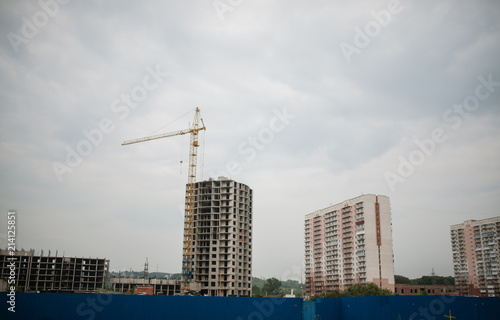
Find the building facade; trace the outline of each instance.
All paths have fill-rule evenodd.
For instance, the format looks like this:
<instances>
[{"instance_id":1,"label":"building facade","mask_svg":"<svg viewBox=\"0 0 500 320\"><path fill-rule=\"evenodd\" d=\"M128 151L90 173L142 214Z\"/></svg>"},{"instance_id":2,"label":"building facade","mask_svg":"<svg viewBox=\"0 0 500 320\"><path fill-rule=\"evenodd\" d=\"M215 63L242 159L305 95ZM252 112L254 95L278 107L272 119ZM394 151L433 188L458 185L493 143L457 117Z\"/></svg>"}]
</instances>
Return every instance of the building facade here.
<instances>
[{"instance_id":1,"label":"building facade","mask_svg":"<svg viewBox=\"0 0 500 320\"><path fill-rule=\"evenodd\" d=\"M495 297L500 297L500 279L499 275L500 267L500 216L482 220L468 220L463 223L450 226L455 283L456 289L459 295L465 295Z\"/></svg>"},{"instance_id":2,"label":"building facade","mask_svg":"<svg viewBox=\"0 0 500 320\"><path fill-rule=\"evenodd\" d=\"M390 201L387 196L375 195L368 194L359 196L311 213L305 216L305 269L306 277L305 296L311 296L333 290L343 290L352 284L373 282L382 288L394 291L394 268Z\"/></svg>"},{"instance_id":3,"label":"building facade","mask_svg":"<svg viewBox=\"0 0 500 320\"><path fill-rule=\"evenodd\" d=\"M456 295L455 290L455 286L451 285L422 285L400 284L395 284L395 294L402 295L419 295L423 294L432 295Z\"/></svg>"},{"instance_id":4,"label":"building facade","mask_svg":"<svg viewBox=\"0 0 500 320\"><path fill-rule=\"evenodd\" d=\"M195 197L193 247L194 275L194 281L201 285L201 294L212 296L251 296L252 292L252 219L253 191L246 185L220 176L217 180L213 179L196 183Z\"/></svg>"},{"instance_id":5,"label":"building facade","mask_svg":"<svg viewBox=\"0 0 500 320\"><path fill-rule=\"evenodd\" d=\"M41 254L36 256L34 250L26 251L15 251L12 256L8 250L0 250L0 279L8 279L11 275L11 263L15 263L15 285L25 292L34 291L59 291L92 292L105 289L105 282L109 275L109 260L96 258L61 257Z\"/></svg>"},{"instance_id":6,"label":"building facade","mask_svg":"<svg viewBox=\"0 0 500 320\"><path fill-rule=\"evenodd\" d=\"M151 288L151 295L177 295L181 294L181 280L161 279L152 279L120 277L114 277L110 279L111 287L113 291L126 293L132 290L136 293L141 291L141 288ZM200 291L196 289L192 288L196 291Z\"/></svg>"}]
</instances>

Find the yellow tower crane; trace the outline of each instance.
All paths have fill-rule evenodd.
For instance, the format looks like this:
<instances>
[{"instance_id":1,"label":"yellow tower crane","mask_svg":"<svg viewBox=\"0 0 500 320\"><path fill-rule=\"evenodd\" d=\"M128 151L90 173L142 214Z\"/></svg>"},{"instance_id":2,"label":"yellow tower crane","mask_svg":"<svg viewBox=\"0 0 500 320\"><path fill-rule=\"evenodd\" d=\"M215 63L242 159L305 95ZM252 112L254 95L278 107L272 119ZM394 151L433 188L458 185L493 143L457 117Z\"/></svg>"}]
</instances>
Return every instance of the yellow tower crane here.
<instances>
[{"instance_id":1,"label":"yellow tower crane","mask_svg":"<svg viewBox=\"0 0 500 320\"><path fill-rule=\"evenodd\" d=\"M192 251L193 245L193 235L194 227L193 220L195 201L195 188L197 168L197 149L199 145L198 139L199 131L206 130L203 120L200 116L200 111L197 107L193 122L190 128L169 133L159 134L147 137L126 141L121 144L126 145L164 138L186 134L190 133L190 145L189 160L188 181L186 191L185 213L184 228L183 253L182 270L182 276L183 280L182 285L182 292L190 292L190 284L193 280L194 271L193 264L194 264Z\"/></svg>"}]
</instances>

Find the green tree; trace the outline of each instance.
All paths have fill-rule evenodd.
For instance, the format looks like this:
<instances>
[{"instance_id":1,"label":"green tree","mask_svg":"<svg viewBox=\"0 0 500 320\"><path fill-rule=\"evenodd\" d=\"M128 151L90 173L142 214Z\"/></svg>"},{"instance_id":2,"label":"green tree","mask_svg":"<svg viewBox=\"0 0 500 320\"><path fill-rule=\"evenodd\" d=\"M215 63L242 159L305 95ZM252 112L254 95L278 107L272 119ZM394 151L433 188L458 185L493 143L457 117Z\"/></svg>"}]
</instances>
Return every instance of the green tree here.
<instances>
[{"instance_id":1,"label":"green tree","mask_svg":"<svg viewBox=\"0 0 500 320\"><path fill-rule=\"evenodd\" d=\"M417 284L422 285L431 285L436 282L436 277L428 276L423 276L419 279L417 279Z\"/></svg>"},{"instance_id":2,"label":"green tree","mask_svg":"<svg viewBox=\"0 0 500 320\"><path fill-rule=\"evenodd\" d=\"M369 282L371 283L363 284L354 284L350 286L343 292L342 291L343 296L347 297L360 296L379 296L392 295L393 293L389 290L380 288L376 284Z\"/></svg>"},{"instance_id":3,"label":"green tree","mask_svg":"<svg viewBox=\"0 0 500 320\"><path fill-rule=\"evenodd\" d=\"M399 275L395 275L394 277L395 279L395 283L398 284L412 284L412 280L404 276Z\"/></svg>"},{"instance_id":4,"label":"green tree","mask_svg":"<svg viewBox=\"0 0 500 320\"><path fill-rule=\"evenodd\" d=\"M424 290L419 290L418 295L428 295L428 293Z\"/></svg>"},{"instance_id":5,"label":"green tree","mask_svg":"<svg viewBox=\"0 0 500 320\"><path fill-rule=\"evenodd\" d=\"M310 300L315 301L317 297L318 298L340 298L343 296L341 291L336 290L332 290L334 291L331 291L318 295L315 296L308 300Z\"/></svg>"},{"instance_id":6,"label":"green tree","mask_svg":"<svg viewBox=\"0 0 500 320\"><path fill-rule=\"evenodd\" d=\"M301 288L301 284L298 281L294 280L285 280L287 281L282 281L282 287L284 288L295 289L299 289Z\"/></svg>"},{"instance_id":7,"label":"green tree","mask_svg":"<svg viewBox=\"0 0 500 320\"><path fill-rule=\"evenodd\" d=\"M268 278L262 288L262 290L264 294L264 296L281 296L284 294L283 293L281 289L281 281L275 278Z\"/></svg>"},{"instance_id":8,"label":"green tree","mask_svg":"<svg viewBox=\"0 0 500 320\"><path fill-rule=\"evenodd\" d=\"M170 275L169 280L181 280L182 276L180 273L174 273L176 274L171 274L171 277Z\"/></svg>"},{"instance_id":9,"label":"green tree","mask_svg":"<svg viewBox=\"0 0 500 320\"><path fill-rule=\"evenodd\" d=\"M257 277L252 277L252 285L256 285L262 288L265 283L265 281Z\"/></svg>"},{"instance_id":10,"label":"green tree","mask_svg":"<svg viewBox=\"0 0 500 320\"><path fill-rule=\"evenodd\" d=\"M393 292L389 290L380 288L376 284L372 283L365 284L354 284L350 286L345 290L341 292L337 290L332 291L321 294L314 297L309 300L314 300L317 298L336 298L347 297L370 296L378 296L393 295Z\"/></svg>"},{"instance_id":11,"label":"green tree","mask_svg":"<svg viewBox=\"0 0 500 320\"><path fill-rule=\"evenodd\" d=\"M455 281L454 277L450 276L422 276L421 278L411 279L408 278L404 276L399 275L395 275L395 280L396 284L401 284L424 285L455 285Z\"/></svg>"},{"instance_id":12,"label":"green tree","mask_svg":"<svg viewBox=\"0 0 500 320\"><path fill-rule=\"evenodd\" d=\"M446 277L442 277L443 279L443 284L446 285L455 285L455 278L452 276L448 276Z\"/></svg>"},{"instance_id":13,"label":"green tree","mask_svg":"<svg viewBox=\"0 0 500 320\"><path fill-rule=\"evenodd\" d=\"M263 295L263 293L261 287L256 285L253 285L252 288L252 296L255 297L262 297Z\"/></svg>"},{"instance_id":14,"label":"green tree","mask_svg":"<svg viewBox=\"0 0 500 320\"><path fill-rule=\"evenodd\" d=\"M415 279L418 285L454 285L454 278L450 276L446 277L440 276L422 276L421 278L417 279Z\"/></svg>"}]
</instances>

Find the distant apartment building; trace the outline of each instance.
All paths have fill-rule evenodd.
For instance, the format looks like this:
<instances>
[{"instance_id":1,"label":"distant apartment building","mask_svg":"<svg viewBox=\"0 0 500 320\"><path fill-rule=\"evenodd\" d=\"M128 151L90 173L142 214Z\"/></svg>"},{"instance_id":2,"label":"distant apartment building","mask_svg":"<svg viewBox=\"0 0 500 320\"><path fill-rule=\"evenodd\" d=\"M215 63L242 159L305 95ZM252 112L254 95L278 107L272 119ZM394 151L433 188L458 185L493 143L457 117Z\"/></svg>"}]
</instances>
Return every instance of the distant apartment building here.
<instances>
[{"instance_id":1,"label":"distant apartment building","mask_svg":"<svg viewBox=\"0 0 500 320\"><path fill-rule=\"evenodd\" d=\"M201 285L201 294L212 296L251 296L252 292L252 222L253 192L247 185L222 177L196 183L195 197L193 249L194 259L194 281Z\"/></svg>"},{"instance_id":2,"label":"distant apartment building","mask_svg":"<svg viewBox=\"0 0 500 320\"><path fill-rule=\"evenodd\" d=\"M34 250L26 251L15 251L12 256L8 250L0 250L0 279L8 279L11 275L11 270L10 263L15 262L15 285L24 291L63 291L86 292L92 292L97 290L104 289L106 280L109 274L109 260L96 258L85 258L57 256L47 255L36 255Z\"/></svg>"},{"instance_id":3,"label":"distant apartment building","mask_svg":"<svg viewBox=\"0 0 500 320\"><path fill-rule=\"evenodd\" d=\"M455 280L456 289L459 295L465 295L495 297L500 297L500 217L479 220L469 220L462 223L451 226L451 239Z\"/></svg>"},{"instance_id":4,"label":"distant apartment building","mask_svg":"<svg viewBox=\"0 0 500 320\"><path fill-rule=\"evenodd\" d=\"M305 216L305 268L306 278L305 295L310 296L333 290L343 290L353 284L373 282L382 288L394 291L395 286L392 235L391 210L389 198L385 196L368 194L359 196L311 213Z\"/></svg>"}]
</instances>

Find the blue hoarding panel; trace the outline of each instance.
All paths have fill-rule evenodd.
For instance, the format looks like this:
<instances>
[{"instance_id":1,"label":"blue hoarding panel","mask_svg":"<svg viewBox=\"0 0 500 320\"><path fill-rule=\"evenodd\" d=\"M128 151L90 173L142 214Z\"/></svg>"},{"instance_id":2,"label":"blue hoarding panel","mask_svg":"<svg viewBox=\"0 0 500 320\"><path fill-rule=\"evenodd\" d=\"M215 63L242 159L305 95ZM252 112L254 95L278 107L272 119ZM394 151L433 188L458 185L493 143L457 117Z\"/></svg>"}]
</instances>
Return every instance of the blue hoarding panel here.
<instances>
[{"instance_id":1,"label":"blue hoarding panel","mask_svg":"<svg viewBox=\"0 0 500 320\"><path fill-rule=\"evenodd\" d=\"M244 298L230 297L225 299L228 301L227 316L225 319L246 320L263 319L281 319L302 320L302 299L298 298Z\"/></svg>"},{"instance_id":2,"label":"blue hoarding panel","mask_svg":"<svg viewBox=\"0 0 500 320\"><path fill-rule=\"evenodd\" d=\"M341 319L341 299L333 298L317 298L316 301L316 316L315 320L320 320L333 319L331 320Z\"/></svg>"},{"instance_id":3,"label":"blue hoarding panel","mask_svg":"<svg viewBox=\"0 0 500 320\"><path fill-rule=\"evenodd\" d=\"M479 298L477 304L478 318L479 320L496 319L500 318L500 298Z\"/></svg>"},{"instance_id":4,"label":"blue hoarding panel","mask_svg":"<svg viewBox=\"0 0 500 320\"><path fill-rule=\"evenodd\" d=\"M391 319L391 306L390 302L389 297L346 297L341 299L341 319L351 320L360 319Z\"/></svg>"},{"instance_id":5,"label":"blue hoarding panel","mask_svg":"<svg viewBox=\"0 0 500 320\"><path fill-rule=\"evenodd\" d=\"M302 320L302 298L248 298L226 297L193 297L171 296L150 296L99 294L27 293L17 293L15 299L15 313L8 310L7 298L5 294L0 295L5 301L3 307L0 311L0 319L26 319L33 320L37 319L50 320L84 319L91 320L105 319L109 320L118 319L150 320L163 319L188 320L195 319L214 320L229 319L240 320L255 319Z\"/></svg>"},{"instance_id":6,"label":"blue hoarding panel","mask_svg":"<svg viewBox=\"0 0 500 320\"><path fill-rule=\"evenodd\" d=\"M305 320L316 320L316 302L314 301L304 301L302 305L302 319Z\"/></svg>"},{"instance_id":7,"label":"blue hoarding panel","mask_svg":"<svg viewBox=\"0 0 500 320\"><path fill-rule=\"evenodd\" d=\"M30 293L16 293L15 298L11 298L5 293L1 293L0 297L3 301L0 310L0 319L55 320L80 319L84 320L115 319L151 320L164 319L187 320L201 319L206 320L254 320L258 319L291 320L363 319L406 320L435 319L454 319L485 320L500 319L500 298L453 297L447 296L405 296L349 297L337 299L320 299L304 302L299 298L254 298L218 297L147 296L102 294ZM13 304L15 312L8 311Z\"/></svg>"}]
</instances>

